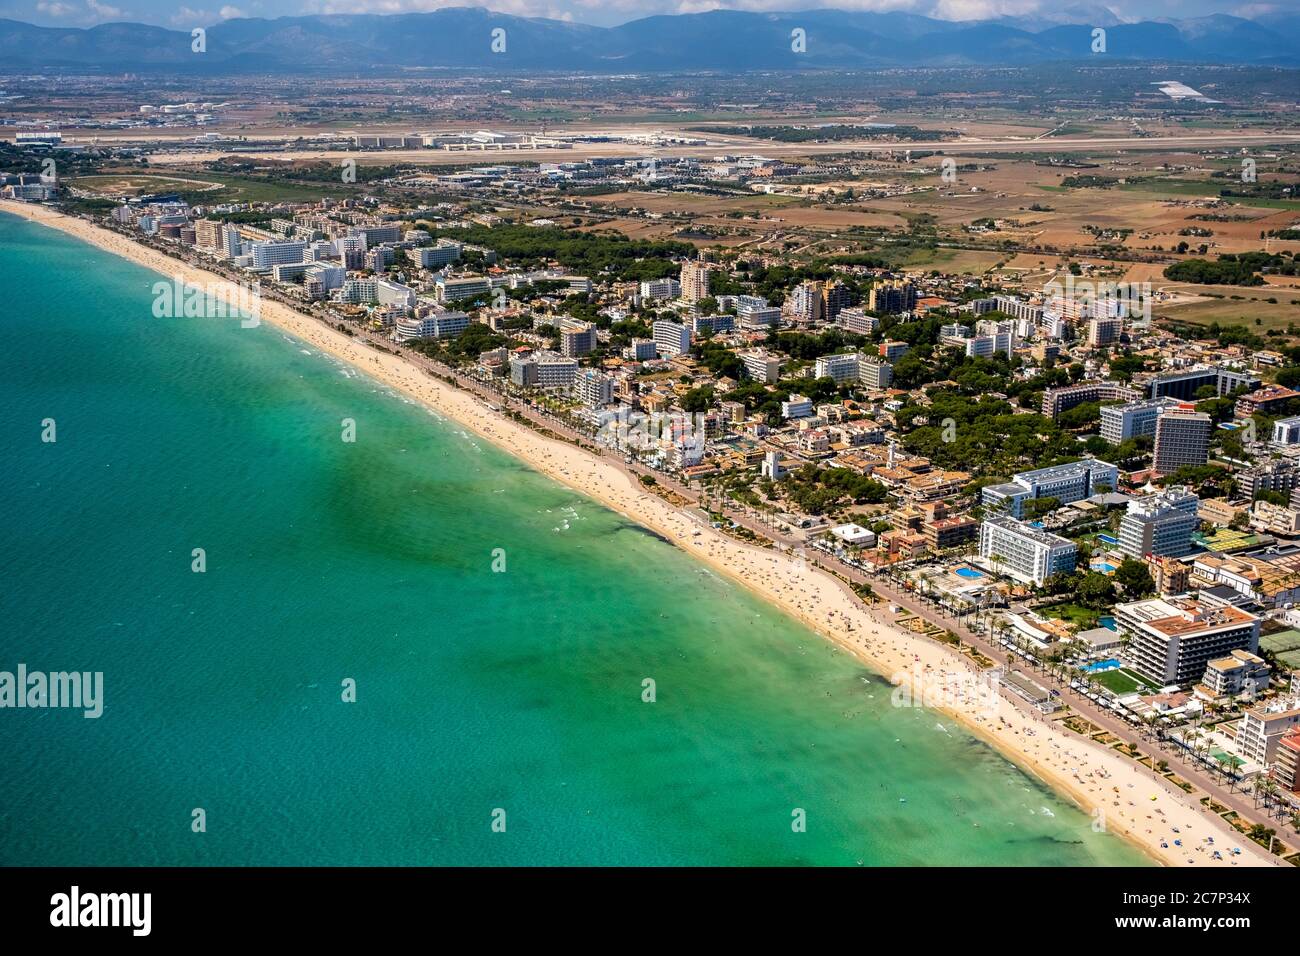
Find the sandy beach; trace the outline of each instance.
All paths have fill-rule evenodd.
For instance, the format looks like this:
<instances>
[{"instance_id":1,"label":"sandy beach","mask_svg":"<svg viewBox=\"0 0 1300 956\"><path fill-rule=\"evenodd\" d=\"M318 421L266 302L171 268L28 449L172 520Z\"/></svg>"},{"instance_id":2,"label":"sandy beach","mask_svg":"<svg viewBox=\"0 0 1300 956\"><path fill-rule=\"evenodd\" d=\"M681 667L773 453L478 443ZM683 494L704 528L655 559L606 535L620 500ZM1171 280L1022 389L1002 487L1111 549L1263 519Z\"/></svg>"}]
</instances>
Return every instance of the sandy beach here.
<instances>
[{"instance_id":1,"label":"sandy beach","mask_svg":"<svg viewBox=\"0 0 1300 956\"><path fill-rule=\"evenodd\" d=\"M1283 864L1200 806L1196 799L1114 751L1023 712L999 695L989 694L983 677L967 657L897 627L885 604L868 610L841 581L786 554L740 543L643 489L615 464L563 442L549 439L490 410L479 399L435 379L400 356L379 351L278 302L262 300L261 319L385 383L484 437L543 473L664 536L701 561L768 600L887 677L909 680L914 698L920 681L927 700L938 699L939 707L1018 764L1079 804L1091 817L1091 826L1124 836L1165 865L1243 866ZM224 280L85 221L31 204L0 201L1 211L46 224L159 273L204 286Z\"/></svg>"}]
</instances>

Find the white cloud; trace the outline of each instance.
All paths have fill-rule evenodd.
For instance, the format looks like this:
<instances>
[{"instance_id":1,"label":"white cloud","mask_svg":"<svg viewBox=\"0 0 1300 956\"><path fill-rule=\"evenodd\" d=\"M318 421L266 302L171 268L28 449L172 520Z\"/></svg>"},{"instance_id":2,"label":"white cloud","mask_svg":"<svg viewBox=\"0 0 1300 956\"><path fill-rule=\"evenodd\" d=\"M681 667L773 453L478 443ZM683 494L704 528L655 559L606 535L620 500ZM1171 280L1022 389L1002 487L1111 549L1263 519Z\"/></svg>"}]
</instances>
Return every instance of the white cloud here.
<instances>
[{"instance_id":1,"label":"white cloud","mask_svg":"<svg viewBox=\"0 0 1300 956\"><path fill-rule=\"evenodd\" d=\"M1281 4L1268 3L1251 3L1236 8L1231 11L1233 15L1247 19L1287 12Z\"/></svg>"},{"instance_id":2,"label":"white cloud","mask_svg":"<svg viewBox=\"0 0 1300 956\"><path fill-rule=\"evenodd\" d=\"M577 8L601 12L615 10L625 13L631 18L660 14L691 14L720 9L780 13L812 9L830 9L867 12L893 12L898 11L924 13L933 5L934 0L819 0L649 0L570 0Z\"/></svg>"},{"instance_id":3,"label":"white cloud","mask_svg":"<svg viewBox=\"0 0 1300 956\"><path fill-rule=\"evenodd\" d=\"M222 7L219 12L220 17L224 20L228 19L243 18L247 16L242 10L234 6L228 5Z\"/></svg>"},{"instance_id":4,"label":"white cloud","mask_svg":"<svg viewBox=\"0 0 1300 956\"><path fill-rule=\"evenodd\" d=\"M45 0L40 0L36 6L37 11L51 17L62 18L81 15L82 11L74 6L54 0L50 3Z\"/></svg>"},{"instance_id":5,"label":"white cloud","mask_svg":"<svg viewBox=\"0 0 1300 956\"><path fill-rule=\"evenodd\" d=\"M182 6L174 13L169 18L171 25L178 27L191 28L197 25L211 24L216 18L210 11L198 10Z\"/></svg>"},{"instance_id":6,"label":"white cloud","mask_svg":"<svg viewBox=\"0 0 1300 956\"><path fill-rule=\"evenodd\" d=\"M1021 16L1038 12L1042 5L1040 0L939 0L931 14L940 19L955 21L994 19L1003 16Z\"/></svg>"},{"instance_id":7,"label":"white cloud","mask_svg":"<svg viewBox=\"0 0 1300 956\"><path fill-rule=\"evenodd\" d=\"M99 3L98 0L87 0L87 6L93 15L98 19L109 20L122 19L128 15L121 9L107 4Z\"/></svg>"},{"instance_id":8,"label":"white cloud","mask_svg":"<svg viewBox=\"0 0 1300 956\"><path fill-rule=\"evenodd\" d=\"M575 20L573 7L582 5L582 0L575 4L572 0L302 0L301 13L336 14L390 14L428 12L451 7L466 7L481 6L493 12L524 17L538 17L569 21ZM626 0L626 5L617 0L612 4L594 0L589 4L594 9L623 6L632 11L645 10L647 14L655 12L670 12L672 5L671 0L664 1L664 10L646 10L646 0ZM630 18L642 15L634 12Z\"/></svg>"},{"instance_id":9,"label":"white cloud","mask_svg":"<svg viewBox=\"0 0 1300 956\"><path fill-rule=\"evenodd\" d=\"M132 15L121 8L94 0L85 0L84 5L56 0L38 0L35 7L37 12L49 18L66 19L81 24L92 24L107 21L128 19Z\"/></svg>"}]
</instances>

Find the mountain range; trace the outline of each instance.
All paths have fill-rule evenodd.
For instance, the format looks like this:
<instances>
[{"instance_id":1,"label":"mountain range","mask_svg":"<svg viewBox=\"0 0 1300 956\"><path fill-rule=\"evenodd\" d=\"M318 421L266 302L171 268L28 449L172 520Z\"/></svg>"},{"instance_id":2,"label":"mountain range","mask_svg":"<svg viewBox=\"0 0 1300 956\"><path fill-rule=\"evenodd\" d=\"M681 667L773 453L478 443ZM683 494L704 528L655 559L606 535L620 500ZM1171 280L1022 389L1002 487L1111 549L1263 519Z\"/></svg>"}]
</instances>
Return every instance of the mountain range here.
<instances>
[{"instance_id":1,"label":"mountain range","mask_svg":"<svg viewBox=\"0 0 1300 956\"><path fill-rule=\"evenodd\" d=\"M661 71L724 71L1026 65L1048 62L1173 62L1300 67L1300 13L1251 20L1227 15L1121 24L1106 8L1076 8L1061 21L1015 18L952 22L912 14L819 10L784 13L725 11L647 17L610 28L501 14L470 6L421 13L385 15L321 15L227 20L206 28L206 52L193 53L191 32L137 23L109 23L87 28L50 28L0 18L0 72L155 71L217 74L342 72L442 68L618 73ZM1093 53L1095 26L1105 29L1105 54ZM493 30L504 29L505 52L493 52ZM804 30L805 52L796 52L795 30Z\"/></svg>"}]
</instances>

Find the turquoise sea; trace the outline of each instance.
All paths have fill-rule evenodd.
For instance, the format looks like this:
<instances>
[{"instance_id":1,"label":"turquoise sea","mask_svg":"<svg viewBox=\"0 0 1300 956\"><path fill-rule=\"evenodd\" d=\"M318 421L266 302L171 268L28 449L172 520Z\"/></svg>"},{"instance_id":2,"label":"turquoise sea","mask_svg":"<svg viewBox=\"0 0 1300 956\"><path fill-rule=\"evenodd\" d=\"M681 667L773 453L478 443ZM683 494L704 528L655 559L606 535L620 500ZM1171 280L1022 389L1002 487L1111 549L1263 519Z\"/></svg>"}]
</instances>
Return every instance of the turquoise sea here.
<instances>
[{"instance_id":1,"label":"turquoise sea","mask_svg":"<svg viewBox=\"0 0 1300 956\"><path fill-rule=\"evenodd\" d=\"M95 721L71 710L0 709L0 863L12 865L203 864L555 864L1140 865L1146 858L1116 837L1092 832L1091 819L934 711L891 708L889 684L815 635L650 534L266 324L248 330L232 319L157 319L151 313L153 274L43 227L0 215L0 422L2 515L0 669L103 671L104 715ZM356 442L341 441L341 419L356 420ZM205 549L206 573L191 571L193 548ZM45 418L56 421L56 442L40 441ZM356 680L356 703L341 700L344 679ZM655 680L657 701L642 702L643 679ZM194 809L206 812L206 832L191 831ZM806 833L791 829L794 810L806 812ZM496 548L505 549L506 572L491 570ZM504 810L505 832L492 829L495 810Z\"/></svg>"}]
</instances>

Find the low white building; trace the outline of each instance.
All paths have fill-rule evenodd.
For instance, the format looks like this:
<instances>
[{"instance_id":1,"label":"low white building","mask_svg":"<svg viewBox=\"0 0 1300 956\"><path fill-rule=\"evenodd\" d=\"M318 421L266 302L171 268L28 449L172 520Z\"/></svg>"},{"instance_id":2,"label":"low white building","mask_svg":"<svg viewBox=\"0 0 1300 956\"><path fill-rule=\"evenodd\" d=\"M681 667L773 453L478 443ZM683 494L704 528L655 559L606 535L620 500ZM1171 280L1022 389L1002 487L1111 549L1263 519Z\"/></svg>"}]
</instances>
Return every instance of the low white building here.
<instances>
[{"instance_id":1,"label":"low white building","mask_svg":"<svg viewBox=\"0 0 1300 956\"><path fill-rule=\"evenodd\" d=\"M847 544L869 548L874 546L876 541L875 533L854 523L850 523L830 528L831 534Z\"/></svg>"}]
</instances>

